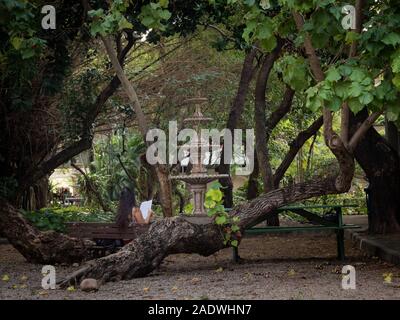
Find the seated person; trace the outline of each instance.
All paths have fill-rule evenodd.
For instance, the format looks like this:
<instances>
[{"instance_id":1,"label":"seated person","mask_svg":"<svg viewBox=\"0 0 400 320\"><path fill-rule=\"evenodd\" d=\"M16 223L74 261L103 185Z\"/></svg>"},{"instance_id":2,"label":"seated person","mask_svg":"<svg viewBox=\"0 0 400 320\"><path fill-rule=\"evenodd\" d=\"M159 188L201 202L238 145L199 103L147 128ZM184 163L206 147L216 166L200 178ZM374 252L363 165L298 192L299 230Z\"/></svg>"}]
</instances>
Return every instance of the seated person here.
<instances>
[{"instance_id":1,"label":"seated person","mask_svg":"<svg viewBox=\"0 0 400 320\"><path fill-rule=\"evenodd\" d=\"M153 216L152 210L145 220L140 209L136 204L135 196L135 192L125 186L121 193L118 210L118 213L116 217L116 223L119 228L125 228L133 224L148 224Z\"/></svg>"}]
</instances>

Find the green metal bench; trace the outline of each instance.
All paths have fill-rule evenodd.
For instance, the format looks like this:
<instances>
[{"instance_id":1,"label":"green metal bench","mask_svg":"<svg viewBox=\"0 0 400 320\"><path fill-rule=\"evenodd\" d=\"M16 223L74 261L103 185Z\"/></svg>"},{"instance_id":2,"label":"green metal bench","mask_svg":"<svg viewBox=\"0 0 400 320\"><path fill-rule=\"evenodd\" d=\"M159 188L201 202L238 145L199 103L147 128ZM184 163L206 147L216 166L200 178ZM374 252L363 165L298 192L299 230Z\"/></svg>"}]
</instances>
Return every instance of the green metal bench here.
<instances>
[{"instance_id":1,"label":"green metal bench","mask_svg":"<svg viewBox=\"0 0 400 320\"><path fill-rule=\"evenodd\" d=\"M349 224L343 224L342 208L359 207L356 205L349 204L347 205L313 205L307 206L301 205L287 206L276 209L278 213L280 213L289 211L301 216L314 225L310 226L306 226L302 227L298 226L292 227L277 227L273 226L267 227L254 227L245 230L245 234L257 235L261 234L278 233L303 232L332 231L336 232L337 244L337 256L339 260L343 261L345 258L344 233L344 229L351 229L360 228L360 226ZM333 210L335 219L334 221L329 220L315 213L308 211L311 209L328 209ZM240 259L238 247L233 248L233 259L236 263Z\"/></svg>"}]
</instances>

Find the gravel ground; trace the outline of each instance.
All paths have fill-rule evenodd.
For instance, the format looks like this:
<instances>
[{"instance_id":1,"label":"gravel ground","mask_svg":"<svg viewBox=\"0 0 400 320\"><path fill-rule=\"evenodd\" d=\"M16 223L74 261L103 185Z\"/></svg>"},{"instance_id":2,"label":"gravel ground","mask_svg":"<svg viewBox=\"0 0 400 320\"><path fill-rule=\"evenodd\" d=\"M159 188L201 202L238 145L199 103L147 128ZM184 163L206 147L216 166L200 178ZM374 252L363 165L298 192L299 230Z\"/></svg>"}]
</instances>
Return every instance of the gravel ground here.
<instances>
[{"instance_id":1,"label":"gravel ground","mask_svg":"<svg viewBox=\"0 0 400 320\"><path fill-rule=\"evenodd\" d=\"M342 290L341 285L341 272L342 264L335 260L336 250L335 236L324 234L308 234L300 235L290 234L275 236L268 235L245 238L240 247L240 256L245 259L239 264L231 264L231 250L227 249L209 257L203 257L196 255L175 255L166 258L161 266L147 277L126 281L103 284L96 293L85 293L78 289L74 291L60 290L42 290L41 285L41 266L27 263L22 256L9 245L0 245L0 299L400 299L400 268L380 261L363 256L361 252L351 247L350 241L346 242L347 263L356 267L356 290ZM62 277L78 267L56 266L57 277Z\"/></svg>"}]
</instances>

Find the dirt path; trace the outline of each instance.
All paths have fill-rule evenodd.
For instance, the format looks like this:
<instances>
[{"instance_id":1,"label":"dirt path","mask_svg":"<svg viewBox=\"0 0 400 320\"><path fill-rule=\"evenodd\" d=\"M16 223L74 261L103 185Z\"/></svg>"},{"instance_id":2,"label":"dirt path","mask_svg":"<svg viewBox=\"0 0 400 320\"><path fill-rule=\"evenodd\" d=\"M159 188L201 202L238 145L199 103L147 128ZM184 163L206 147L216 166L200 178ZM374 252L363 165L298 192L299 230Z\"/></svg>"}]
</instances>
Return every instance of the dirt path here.
<instances>
[{"instance_id":1,"label":"dirt path","mask_svg":"<svg viewBox=\"0 0 400 320\"><path fill-rule=\"evenodd\" d=\"M227 249L207 258L196 255L177 255L168 257L159 269L144 278L104 284L97 293L85 293L78 290L71 292L64 290L54 290L46 291L41 288L41 266L27 263L10 245L0 245L0 299L222 299L226 298L233 299L400 299L400 268L382 262L376 259L366 258L347 241L346 247L348 259L346 263L353 265L356 269L357 290L342 290L341 285L341 272L342 264L335 260L336 250L335 235L314 234L299 235L261 236L244 238L239 252L244 259L243 263L236 265L231 263L231 250ZM61 277L76 268L57 266L57 276ZM8 281L1 280L5 275L9 277Z\"/></svg>"}]
</instances>

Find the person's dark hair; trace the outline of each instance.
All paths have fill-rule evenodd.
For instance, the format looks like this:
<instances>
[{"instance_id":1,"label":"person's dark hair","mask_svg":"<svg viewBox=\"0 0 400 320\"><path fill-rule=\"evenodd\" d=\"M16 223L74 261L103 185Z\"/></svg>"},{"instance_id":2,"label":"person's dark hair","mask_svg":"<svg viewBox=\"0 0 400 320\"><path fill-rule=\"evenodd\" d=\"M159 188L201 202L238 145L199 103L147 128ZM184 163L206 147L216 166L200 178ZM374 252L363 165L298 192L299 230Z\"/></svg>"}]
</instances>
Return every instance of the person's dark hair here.
<instances>
[{"instance_id":1,"label":"person's dark hair","mask_svg":"<svg viewBox=\"0 0 400 320\"><path fill-rule=\"evenodd\" d=\"M135 194L133 190L129 189L128 187L124 187L122 191L121 192L119 203L118 210L116 218L116 223L118 227L123 228L128 226L130 220L132 209L132 208L136 206Z\"/></svg>"}]
</instances>

